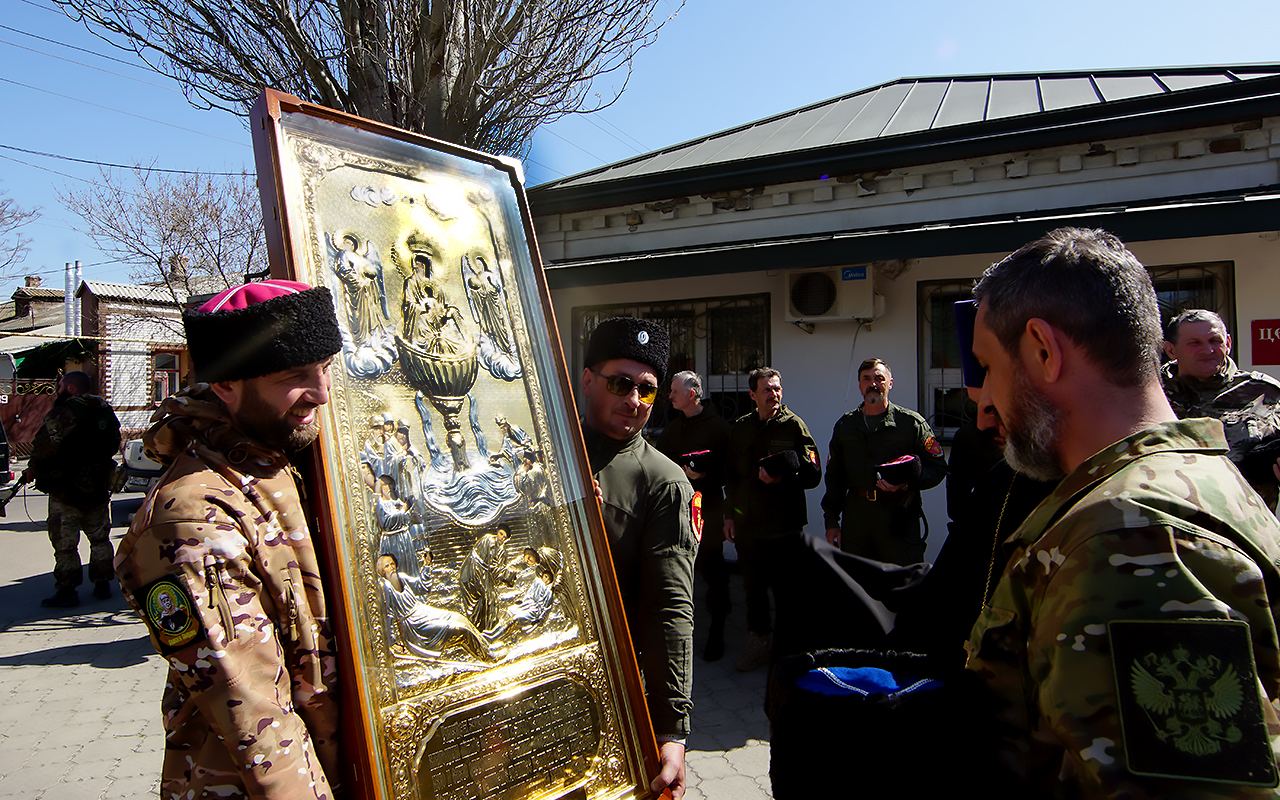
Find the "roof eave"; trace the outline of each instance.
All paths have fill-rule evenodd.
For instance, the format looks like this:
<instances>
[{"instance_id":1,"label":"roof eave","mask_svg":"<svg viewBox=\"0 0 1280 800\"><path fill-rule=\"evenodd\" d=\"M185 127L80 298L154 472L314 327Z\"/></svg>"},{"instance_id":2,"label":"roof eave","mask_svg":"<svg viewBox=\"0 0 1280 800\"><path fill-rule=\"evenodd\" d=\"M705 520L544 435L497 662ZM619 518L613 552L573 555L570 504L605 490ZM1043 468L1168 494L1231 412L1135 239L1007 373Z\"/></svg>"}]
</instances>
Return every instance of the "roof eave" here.
<instances>
[{"instance_id":1,"label":"roof eave","mask_svg":"<svg viewBox=\"0 0 1280 800\"><path fill-rule=\"evenodd\" d=\"M1280 106L1280 75L1197 89L951 127L809 150L789 151L766 157L719 163L580 186L532 188L527 192L534 216L614 207L704 193L819 179L823 175L846 175L978 157L1013 151L1040 149L1099 139L1123 138L1169 130L1186 129L1274 116Z\"/></svg>"},{"instance_id":2,"label":"roof eave","mask_svg":"<svg viewBox=\"0 0 1280 800\"><path fill-rule=\"evenodd\" d=\"M1102 227L1131 242L1237 234L1273 230L1280 207L1280 185L1264 187L1251 196L1213 195L1162 204L1044 210L1025 215L1015 214L955 221L948 224L922 223L887 229L851 230L777 240L730 242L706 247L630 254L547 264L547 285L554 290L583 286L704 276L785 268L821 267L896 258L919 258L1009 252L1052 229L1063 226Z\"/></svg>"}]
</instances>

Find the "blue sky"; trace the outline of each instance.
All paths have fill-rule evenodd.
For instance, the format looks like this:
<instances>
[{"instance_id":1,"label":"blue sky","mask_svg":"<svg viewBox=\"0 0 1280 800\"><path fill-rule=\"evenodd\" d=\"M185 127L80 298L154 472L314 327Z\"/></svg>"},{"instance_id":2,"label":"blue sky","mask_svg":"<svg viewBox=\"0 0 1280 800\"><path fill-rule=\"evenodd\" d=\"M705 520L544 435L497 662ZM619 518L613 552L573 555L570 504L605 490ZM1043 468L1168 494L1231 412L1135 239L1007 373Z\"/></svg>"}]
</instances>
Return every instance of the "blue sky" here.
<instances>
[{"instance_id":1,"label":"blue sky","mask_svg":"<svg viewBox=\"0 0 1280 800\"><path fill-rule=\"evenodd\" d=\"M1179 0L1165 2L1084 0L1076 2L859 2L855 0L793 0L783 3L754 0L690 0L651 47L638 54L628 87L616 105L589 117L569 116L538 131L525 169L530 186L871 85L905 76L1280 61L1280 5L1273 0L1243 0L1221 7ZM0 98L8 112L0 118L0 144L116 163L218 171L252 168L252 149L243 120L224 112L193 109L174 81L140 68L72 49L78 47L132 62L42 0L5 0L0 30ZM128 269L109 263L77 229L78 219L61 205L57 194L97 178L97 168L0 149L0 190L25 207L39 207L42 217L25 230L34 243L21 272L42 274L48 286L62 287L61 264L78 258L86 264L85 278L126 282ZM7 298L21 280L0 283L0 296ZM616 77L600 87L604 92L616 85Z\"/></svg>"}]
</instances>

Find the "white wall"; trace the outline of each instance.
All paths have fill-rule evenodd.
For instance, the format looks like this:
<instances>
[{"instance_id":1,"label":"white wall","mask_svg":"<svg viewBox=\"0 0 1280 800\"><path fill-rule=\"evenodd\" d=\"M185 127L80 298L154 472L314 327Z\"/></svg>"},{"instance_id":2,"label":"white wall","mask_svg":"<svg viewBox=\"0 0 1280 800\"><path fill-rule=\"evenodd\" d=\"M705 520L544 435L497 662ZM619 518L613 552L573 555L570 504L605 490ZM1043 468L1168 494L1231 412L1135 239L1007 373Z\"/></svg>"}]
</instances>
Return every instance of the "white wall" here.
<instances>
[{"instance_id":1,"label":"white wall","mask_svg":"<svg viewBox=\"0 0 1280 800\"><path fill-rule=\"evenodd\" d=\"M552 295L563 341L571 334L573 307L614 303L631 303L771 292L771 333L772 365L783 374L784 401L807 422L824 453L836 418L859 403L853 371L862 360L873 355L885 359L894 369L893 401L910 408L918 408L917 283L924 281L975 277L1006 253L925 259L909 262L905 271L893 281L878 273L876 291L885 297L885 316L859 331L855 322L819 324L812 336L783 320L783 272L772 271L660 281L632 282L557 290ZM1132 245L1136 255L1149 267L1210 261L1235 261L1237 325L1241 332L1240 366L1252 369L1251 351L1247 342L1250 320L1280 316L1280 241L1270 235L1243 235L1159 241ZM930 526L929 557L934 557L946 533L945 494L942 486L923 494ZM809 533L819 534L823 525L818 504L822 494L821 488L809 491ZM1280 378L1279 367L1262 367L1271 374ZM573 353L566 353L566 362L573 365Z\"/></svg>"},{"instance_id":2,"label":"white wall","mask_svg":"<svg viewBox=\"0 0 1280 800\"><path fill-rule=\"evenodd\" d=\"M117 412L122 428L146 428L149 424L151 410L121 410L131 406L151 406L152 376L151 355L156 346L173 346L175 339L174 324L180 325L176 312L162 309L103 303L99 310L105 321L105 334L109 339L110 387L108 399ZM155 346L141 341L118 341L122 339L155 341Z\"/></svg>"}]
</instances>

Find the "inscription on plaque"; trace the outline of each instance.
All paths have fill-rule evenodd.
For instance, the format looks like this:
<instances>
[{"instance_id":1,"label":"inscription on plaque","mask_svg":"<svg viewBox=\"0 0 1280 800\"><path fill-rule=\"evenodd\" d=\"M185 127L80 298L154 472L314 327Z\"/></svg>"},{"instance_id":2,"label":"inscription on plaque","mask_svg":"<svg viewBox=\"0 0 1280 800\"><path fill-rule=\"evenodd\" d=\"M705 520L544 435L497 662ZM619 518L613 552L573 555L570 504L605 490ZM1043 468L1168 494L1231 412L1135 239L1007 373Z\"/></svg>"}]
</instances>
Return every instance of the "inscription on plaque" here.
<instances>
[{"instance_id":1,"label":"inscription on plaque","mask_svg":"<svg viewBox=\"0 0 1280 800\"><path fill-rule=\"evenodd\" d=\"M594 699L584 686L567 678L559 678L514 696L447 717L424 749L418 768L420 785L426 789L425 796L440 800L479 800L483 798L511 798L533 796L569 786L585 777L600 744L600 716Z\"/></svg>"}]
</instances>

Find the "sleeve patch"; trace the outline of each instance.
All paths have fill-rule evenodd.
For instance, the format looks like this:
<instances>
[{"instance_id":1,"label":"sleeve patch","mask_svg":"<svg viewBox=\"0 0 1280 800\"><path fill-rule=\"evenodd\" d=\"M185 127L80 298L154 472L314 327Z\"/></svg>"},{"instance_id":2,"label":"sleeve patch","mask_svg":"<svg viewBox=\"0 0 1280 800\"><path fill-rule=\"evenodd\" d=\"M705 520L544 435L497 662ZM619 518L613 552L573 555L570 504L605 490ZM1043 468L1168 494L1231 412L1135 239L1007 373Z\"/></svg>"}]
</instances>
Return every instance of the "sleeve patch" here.
<instances>
[{"instance_id":1,"label":"sleeve patch","mask_svg":"<svg viewBox=\"0 0 1280 800\"><path fill-rule=\"evenodd\" d=\"M196 608L190 592L183 581L178 576L165 576L145 586L136 596L142 609L144 621L150 630L161 654L168 655L193 643L207 638L202 619Z\"/></svg>"},{"instance_id":2,"label":"sleeve patch","mask_svg":"<svg viewBox=\"0 0 1280 800\"><path fill-rule=\"evenodd\" d=\"M944 453L942 447L934 435L930 434L923 442L923 449L931 456L938 457Z\"/></svg>"},{"instance_id":3,"label":"sleeve patch","mask_svg":"<svg viewBox=\"0 0 1280 800\"><path fill-rule=\"evenodd\" d=\"M819 456L816 447L812 446L806 446L805 450L809 461L817 467L819 464Z\"/></svg>"},{"instance_id":4,"label":"sleeve patch","mask_svg":"<svg viewBox=\"0 0 1280 800\"><path fill-rule=\"evenodd\" d=\"M1248 624L1232 620L1110 621L1108 628L1127 767L1133 774L1275 787L1277 775L1260 700Z\"/></svg>"},{"instance_id":5,"label":"sleeve patch","mask_svg":"<svg viewBox=\"0 0 1280 800\"><path fill-rule=\"evenodd\" d=\"M703 529L702 494L700 491L694 491L690 504L690 513L692 526L696 541L700 542L702 537Z\"/></svg>"}]
</instances>

